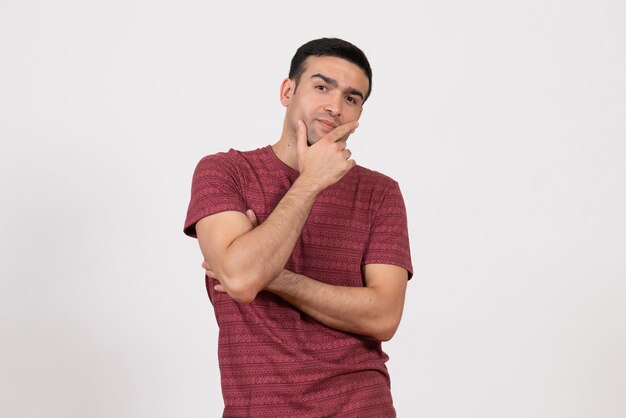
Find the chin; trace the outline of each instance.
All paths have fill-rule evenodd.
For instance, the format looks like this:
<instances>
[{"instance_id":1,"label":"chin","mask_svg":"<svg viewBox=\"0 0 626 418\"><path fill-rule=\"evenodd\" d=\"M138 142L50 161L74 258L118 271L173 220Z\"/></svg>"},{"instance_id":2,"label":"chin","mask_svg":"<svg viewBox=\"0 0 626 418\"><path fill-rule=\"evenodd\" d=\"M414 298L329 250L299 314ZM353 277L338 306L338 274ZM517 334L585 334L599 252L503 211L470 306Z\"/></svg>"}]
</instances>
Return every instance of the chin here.
<instances>
[{"instance_id":1,"label":"chin","mask_svg":"<svg viewBox=\"0 0 626 418\"><path fill-rule=\"evenodd\" d=\"M321 136L313 132L309 132L311 133L308 133L307 138L308 145L310 146L318 142L321 137Z\"/></svg>"}]
</instances>

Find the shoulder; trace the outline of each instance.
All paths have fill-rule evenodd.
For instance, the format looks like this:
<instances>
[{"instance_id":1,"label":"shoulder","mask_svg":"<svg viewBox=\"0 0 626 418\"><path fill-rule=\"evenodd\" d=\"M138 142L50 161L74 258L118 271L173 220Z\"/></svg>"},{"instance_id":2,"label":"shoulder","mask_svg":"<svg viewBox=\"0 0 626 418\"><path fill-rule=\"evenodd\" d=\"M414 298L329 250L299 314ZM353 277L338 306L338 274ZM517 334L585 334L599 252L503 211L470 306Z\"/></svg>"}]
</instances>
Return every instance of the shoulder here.
<instances>
[{"instance_id":1,"label":"shoulder","mask_svg":"<svg viewBox=\"0 0 626 418\"><path fill-rule=\"evenodd\" d=\"M358 165L356 165L353 169L356 175L364 178L371 179L375 181L386 183L396 183L396 181L391 177L377 171Z\"/></svg>"},{"instance_id":2,"label":"shoulder","mask_svg":"<svg viewBox=\"0 0 626 418\"><path fill-rule=\"evenodd\" d=\"M351 178L358 184L359 188L379 192L391 189L399 189L397 181L390 177L382 173L362 166L356 165L351 171Z\"/></svg>"},{"instance_id":3,"label":"shoulder","mask_svg":"<svg viewBox=\"0 0 626 418\"><path fill-rule=\"evenodd\" d=\"M255 160L265 153L265 148L260 148L255 150L243 151L231 149L226 152L220 152L213 154L207 155L201 158L196 167L196 174L200 174L207 171L224 170L236 170L243 165L249 165L251 161Z\"/></svg>"},{"instance_id":4,"label":"shoulder","mask_svg":"<svg viewBox=\"0 0 626 418\"><path fill-rule=\"evenodd\" d=\"M204 156L199 160L198 166L210 165L221 164L227 165L234 164L240 159L242 155L250 151L242 151L236 150L232 148L226 152L220 152Z\"/></svg>"},{"instance_id":5,"label":"shoulder","mask_svg":"<svg viewBox=\"0 0 626 418\"><path fill-rule=\"evenodd\" d=\"M354 199L357 200L367 202L368 207L375 212L380 212L382 208L400 208L404 207L404 200L398 182L389 176L374 170L357 165L351 171L350 182L352 183L351 187L355 191Z\"/></svg>"}]
</instances>

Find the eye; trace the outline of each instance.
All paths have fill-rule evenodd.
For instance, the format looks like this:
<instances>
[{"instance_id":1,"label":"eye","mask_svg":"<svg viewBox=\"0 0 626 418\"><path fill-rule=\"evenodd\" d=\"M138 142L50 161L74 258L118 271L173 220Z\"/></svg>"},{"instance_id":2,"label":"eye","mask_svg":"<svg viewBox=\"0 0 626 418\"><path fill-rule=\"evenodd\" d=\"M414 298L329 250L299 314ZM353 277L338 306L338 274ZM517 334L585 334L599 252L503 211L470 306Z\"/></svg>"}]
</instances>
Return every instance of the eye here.
<instances>
[{"instance_id":1,"label":"eye","mask_svg":"<svg viewBox=\"0 0 626 418\"><path fill-rule=\"evenodd\" d=\"M353 97L351 96L347 96L346 99L349 103L353 104L357 104L357 100Z\"/></svg>"},{"instance_id":2,"label":"eye","mask_svg":"<svg viewBox=\"0 0 626 418\"><path fill-rule=\"evenodd\" d=\"M315 88L316 89L320 91L325 91L327 90L326 86L322 85L316 85Z\"/></svg>"}]
</instances>

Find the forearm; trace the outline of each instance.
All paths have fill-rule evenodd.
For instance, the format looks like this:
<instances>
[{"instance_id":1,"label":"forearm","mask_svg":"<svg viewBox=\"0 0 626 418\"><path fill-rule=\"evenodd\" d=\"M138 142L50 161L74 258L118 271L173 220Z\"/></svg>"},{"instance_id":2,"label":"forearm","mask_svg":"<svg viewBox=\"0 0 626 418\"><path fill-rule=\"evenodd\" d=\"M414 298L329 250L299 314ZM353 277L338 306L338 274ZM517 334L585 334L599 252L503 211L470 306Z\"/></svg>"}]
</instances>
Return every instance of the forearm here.
<instances>
[{"instance_id":1,"label":"forearm","mask_svg":"<svg viewBox=\"0 0 626 418\"><path fill-rule=\"evenodd\" d=\"M380 341L387 341L392 337L398 327L402 312L403 302L390 301L385 292L377 288L336 286L321 282L289 271L284 270L265 289L276 294L306 314L329 327L348 332L371 337Z\"/></svg>"},{"instance_id":2,"label":"forearm","mask_svg":"<svg viewBox=\"0 0 626 418\"><path fill-rule=\"evenodd\" d=\"M223 283L227 289L237 289L248 296L241 298L247 301L253 300L257 293L266 287L269 282L281 272L290 256L303 228L319 190L307 180L300 177L295 182L276 207L263 223L238 237L230 244L226 250L221 273Z\"/></svg>"}]
</instances>

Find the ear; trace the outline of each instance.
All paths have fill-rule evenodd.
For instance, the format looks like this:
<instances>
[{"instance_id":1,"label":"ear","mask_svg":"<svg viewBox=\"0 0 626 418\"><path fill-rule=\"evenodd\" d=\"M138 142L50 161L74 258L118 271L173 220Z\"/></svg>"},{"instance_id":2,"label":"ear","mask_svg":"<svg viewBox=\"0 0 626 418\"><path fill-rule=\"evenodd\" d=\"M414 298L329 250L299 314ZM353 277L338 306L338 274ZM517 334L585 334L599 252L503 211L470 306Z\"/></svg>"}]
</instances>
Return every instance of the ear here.
<instances>
[{"instance_id":1,"label":"ear","mask_svg":"<svg viewBox=\"0 0 626 418\"><path fill-rule=\"evenodd\" d=\"M288 107L291 101L292 96L295 89L295 82L289 78L285 78L282 83L280 90L280 101L283 106Z\"/></svg>"}]
</instances>

